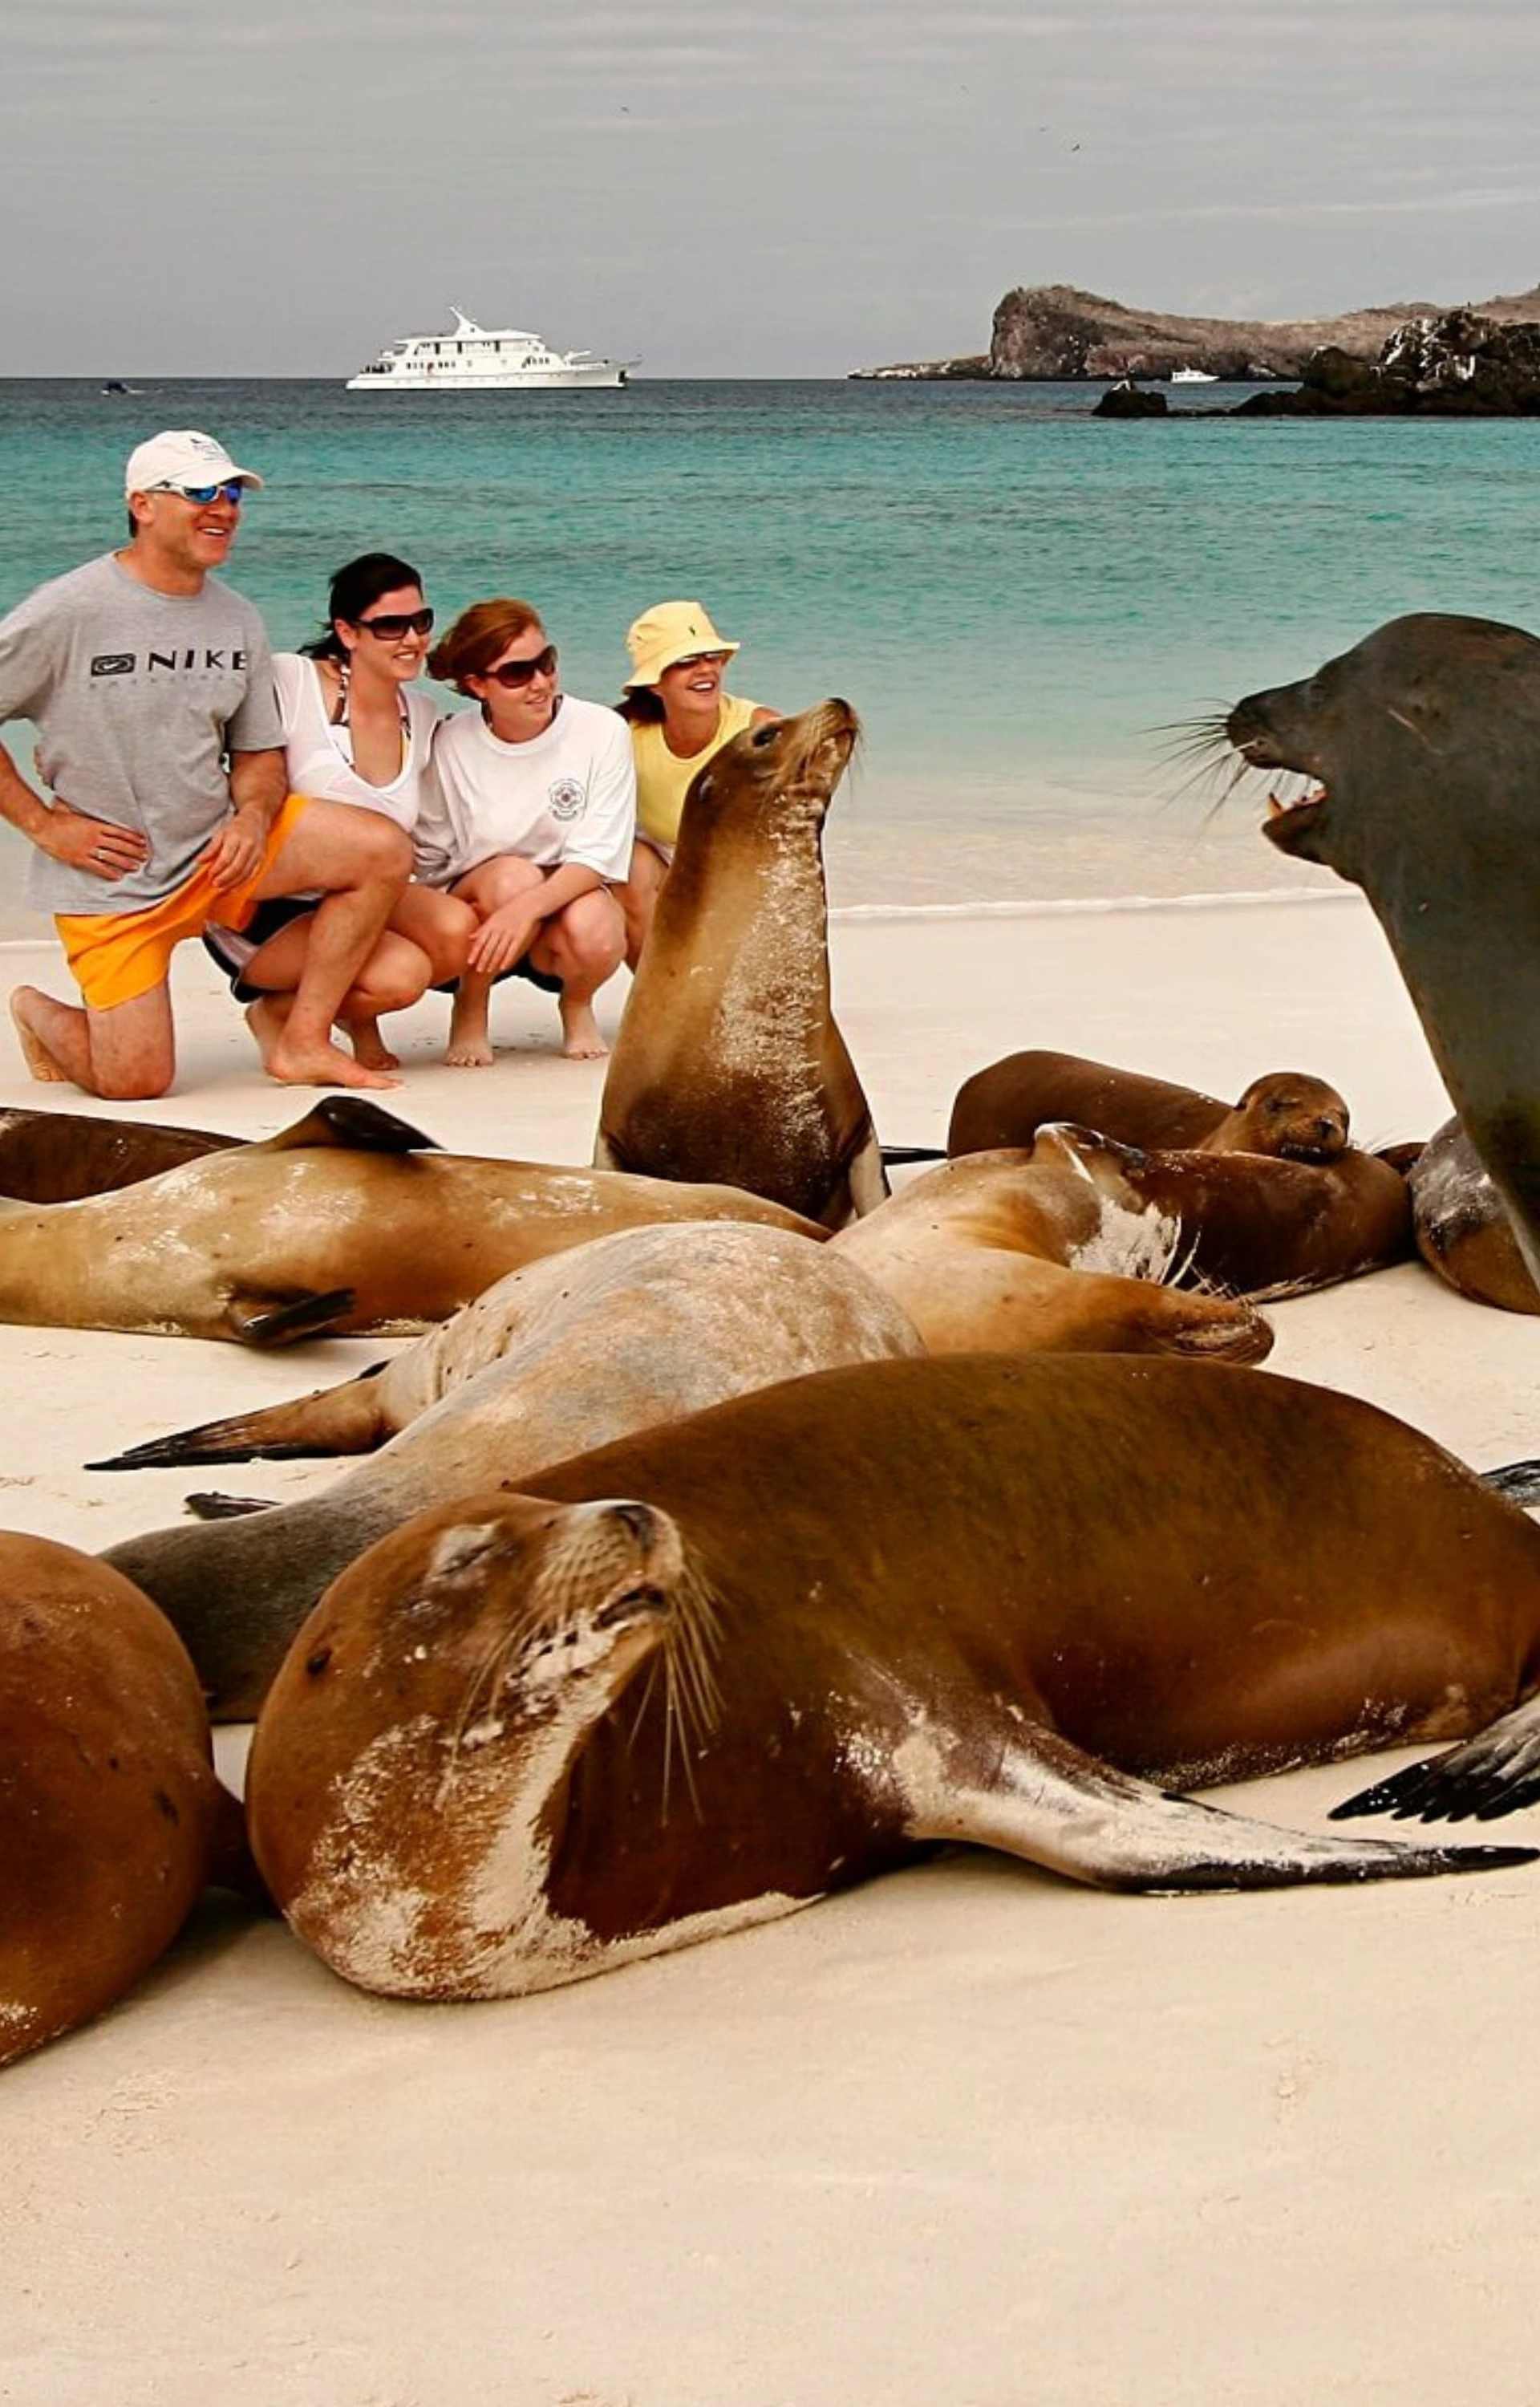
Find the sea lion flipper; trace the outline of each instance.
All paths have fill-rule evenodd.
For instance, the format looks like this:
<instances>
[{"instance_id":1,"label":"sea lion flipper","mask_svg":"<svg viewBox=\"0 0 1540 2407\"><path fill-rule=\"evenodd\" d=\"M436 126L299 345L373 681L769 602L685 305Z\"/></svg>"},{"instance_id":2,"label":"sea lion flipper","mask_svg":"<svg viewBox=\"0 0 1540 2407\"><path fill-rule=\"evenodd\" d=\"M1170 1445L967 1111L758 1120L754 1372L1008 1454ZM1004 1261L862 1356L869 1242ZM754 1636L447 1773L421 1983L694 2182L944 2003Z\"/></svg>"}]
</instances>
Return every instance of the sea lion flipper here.
<instances>
[{"instance_id":1,"label":"sea lion flipper","mask_svg":"<svg viewBox=\"0 0 1540 2407\"><path fill-rule=\"evenodd\" d=\"M332 1331L347 1317L355 1303L355 1292L350 1288L296 1296L278 1304L232 1301L228 1313L233 1335L242 1342L260 1347L276 1347Z\"/></svg>"},{"instance_id":2,"label":"sea lion flipper","mask_svg":"<svg viewBox=\"0 0 1540 2407\"><path fill-rule=\"evenodd\" d=\"M1472 1738L1441 1754L1404 1768L1332 1808L1330 1817L1335 1821L1386 1813L1401 1820L1492 1820L1540 1801L1540 1702L1532 1701L1497 1720Z\"/></svg>"},{"instance_id":3,"label":"sea lion flipper","mask_svg":"<svg viewBox=\"0 0 1540 2407\"><path fill-rule=\"evenodd\" d=\"M1349 1841L1283 1829L1160 1790L1088 1755L1055 1733L1041 1730L1009 1744L1000 1764L998 1787L951 1789L943 1771L922 1779L923 1805L909 1825L911 1836L989 1845L1102 1889L1159 1894L1256 1889L1496 1869L1536 1859L1539 1849L1402 1845L1390 1842Z\"/></svg>"},{"instance_id":4,"label":"sea lion flipper","mask_svg":"<svg viewBox=\"0 0 1540 2407\"><path fill-rule=\"evenodd\" d=\"M361 1095L332 1095L326 1097L298 1121L250 1149L276 1152L327 1147L390 1154L440 1149L436 1141Z\"/></svg>"},{"instance_id":5,"label":"sea lion flipper","mask_svg":"<svg viewBox=\"0 0 1540 2407\"><path fill-rule=\"evenodd\" d=\"M387 1365L381 1360L355 1378L293 1400L171 1432L85 1466L93 1470L123 1470L260 1459L277 1460L368 1453L393 1433L379 1407L377 1381Z\"/></svg>"},{"instance_id":6,"label":"sea lion flipper","mask_svg":"<svg viewBox=\"0 0 1540 2407\"><path fill-rule=\"evenodd\" d=\"M1540 1458L1530 1458L1491 1469L1480 1474L1483 1484L1520 1505L1540 1504Z\"/></svg>"},{"instance_id":7,"label":"sea lion flipper","mask_svg":"<svg viewBox=\"0 0 1540 2407\"><path fill-rule=\"evenodd\" d=\"M245 1517L276 1509L277 1499L240 1497L222 1491L193 1491L184 1497L184 1508L191 1517L203 1521L217 1521Z\"/></svg>"}]
</instances>

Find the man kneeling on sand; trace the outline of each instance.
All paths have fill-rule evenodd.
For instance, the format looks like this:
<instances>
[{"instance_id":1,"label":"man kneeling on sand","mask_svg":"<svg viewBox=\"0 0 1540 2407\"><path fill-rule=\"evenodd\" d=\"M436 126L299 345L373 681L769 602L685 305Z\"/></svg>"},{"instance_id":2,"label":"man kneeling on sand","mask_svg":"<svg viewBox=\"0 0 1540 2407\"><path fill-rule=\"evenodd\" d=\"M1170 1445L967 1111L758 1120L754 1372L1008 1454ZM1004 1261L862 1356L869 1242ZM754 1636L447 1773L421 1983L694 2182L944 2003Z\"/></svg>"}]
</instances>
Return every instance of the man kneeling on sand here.
<instances>
[{"instance_id":1,"label":"man kneeling on sand","mask_svg":"<svg viewBox=\"0 0 1540 2407\"><path fill-rule=\"evenodd\" d=\"M332 1022L408 880L410 841L389 819L286 793L283 743L268 642L256 608L217 577L233 542L243 500L263 481L205 434L167 431L138 446L126 465L129 543L40 588L0 622L0 721L29 719L38 731L37 767L52 794L40 797L0 748L0 814L32 842L28 899L52 913L85 1007L62 1003L30 986L14 990L9 1008L32 1075L115 1101L162 1096L175 1078L175 1037L168 981L172 949L212 919L240 929L261 901L292 894L321 895L294 1004L264 1066L288 1083L379 1088L400 1083L358 1063L332 1040Z\"/></svg>"}]
</instances>

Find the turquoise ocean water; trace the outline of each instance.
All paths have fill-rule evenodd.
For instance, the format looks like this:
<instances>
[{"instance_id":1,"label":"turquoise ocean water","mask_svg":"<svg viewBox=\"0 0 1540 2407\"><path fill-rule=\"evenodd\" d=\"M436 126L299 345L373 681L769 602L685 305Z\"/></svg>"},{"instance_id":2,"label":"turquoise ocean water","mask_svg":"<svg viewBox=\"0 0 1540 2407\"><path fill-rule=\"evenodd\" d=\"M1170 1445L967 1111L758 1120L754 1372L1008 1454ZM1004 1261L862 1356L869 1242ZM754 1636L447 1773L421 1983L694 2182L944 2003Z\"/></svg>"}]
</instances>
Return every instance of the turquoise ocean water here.
<instances>
[{"instance_id":1,"label":"turquoise ocean water","mask_svg":"<svg viewBox=\"0 0 1540 2407\"><path fill-rule=\"evenodd\" d=\"M569 689L605 701L617 695L628 620L657 599L695 595L743 646L737 689L786 710L835 691L856 704L868 730L858 767L829 824L830 893L837 905L1064 903L1272 890L1331 880L1280 861L1256 833L1263 789L1253 778L1226 804L1222 775L1194 782L1168 732L1256 688L1302 675L1399 611L1437 607L1540 625L1540 423L1285 423L1209 415L1238 388L1180 396L1176 422L1121 424L1093 420L1094 386L643 381L617 392L488 396L355 394L332 382L167 380L116 397L83 380L0 381L7 502L0 528L0 605L120 538L120 467L132 444L164 425L206 427L271 482L249 505L231 576L261 607L278 647L314 633L331 569L358 551L387 547L417 563L442 619L495 591L534 600L561 647ZM0 935L37 927L19 906L21 844L0 830Z\"/></svg>"}]
</instances>

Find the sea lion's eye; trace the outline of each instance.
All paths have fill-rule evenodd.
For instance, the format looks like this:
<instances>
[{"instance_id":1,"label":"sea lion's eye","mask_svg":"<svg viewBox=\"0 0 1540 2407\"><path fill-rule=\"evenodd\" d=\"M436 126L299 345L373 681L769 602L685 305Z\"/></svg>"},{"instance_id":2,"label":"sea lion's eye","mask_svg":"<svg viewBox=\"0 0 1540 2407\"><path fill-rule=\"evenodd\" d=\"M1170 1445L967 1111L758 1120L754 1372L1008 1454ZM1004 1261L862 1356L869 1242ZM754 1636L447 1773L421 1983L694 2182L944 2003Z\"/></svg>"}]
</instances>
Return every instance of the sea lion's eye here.
<instances>
[{"instance_id":1,"label":"sea lion's eye","mask_svg":"<svg viewBox=\"0 0 1540 2407\"><path fill-rule=\"evenodd\" d=\"M762 748L774 740L778 731L774 726L766 724L755 732L752 740L755 747Z\"/></svg>"}]
</instances>

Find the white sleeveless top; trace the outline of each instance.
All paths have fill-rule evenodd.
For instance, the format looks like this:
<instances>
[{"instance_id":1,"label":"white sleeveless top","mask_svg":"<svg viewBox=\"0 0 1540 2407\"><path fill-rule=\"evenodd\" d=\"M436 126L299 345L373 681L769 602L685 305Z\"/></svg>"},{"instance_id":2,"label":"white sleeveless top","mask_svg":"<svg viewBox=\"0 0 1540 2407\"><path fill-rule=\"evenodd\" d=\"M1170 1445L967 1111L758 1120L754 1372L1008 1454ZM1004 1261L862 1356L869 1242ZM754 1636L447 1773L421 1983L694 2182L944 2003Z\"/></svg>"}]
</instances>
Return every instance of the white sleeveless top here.
<instances>
[{"instance_id":1,"label":"white sleeveless top","mask_svg":"<svg viewBox=\"0 0 1540 2407\"><path fill-rule=\"evenodd\" d=\"M284 733L288 786L290 792L363 806L389 818L410 833L417 819L432 733L439 716L435 704L426 695L403 688L404 736L403 763L395 778L382 787L372 784L353 769L349 728L329 719L327 696L313 658L281 651L274 656L275 681Z\"/></svg>"}]
</instances>

